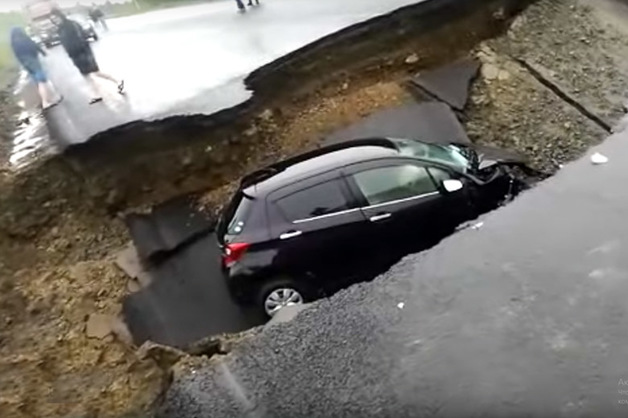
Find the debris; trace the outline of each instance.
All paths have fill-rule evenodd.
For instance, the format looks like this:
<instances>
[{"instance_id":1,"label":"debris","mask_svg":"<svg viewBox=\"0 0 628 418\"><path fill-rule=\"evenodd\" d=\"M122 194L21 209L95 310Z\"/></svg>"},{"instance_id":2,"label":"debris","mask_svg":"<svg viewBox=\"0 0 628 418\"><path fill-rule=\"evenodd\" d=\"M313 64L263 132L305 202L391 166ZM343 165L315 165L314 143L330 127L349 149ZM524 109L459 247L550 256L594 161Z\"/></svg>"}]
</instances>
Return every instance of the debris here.
<instances>
[{"instance_id":1,"label":"debris","mask_svg":"<svg viewBox=\"0 0 628 418\"><path fill-rule=\"evenodd\" d=\"M129 346L133 345L133 339L131 334L125 322L121 318L117 317L112 319L110 323L111 332L119 341Z\"/></svg>"},{"instance_id":2,"label":"debris","mask_svg":"<svg viewBox=\"0 0 628 418\"><path fill-rule=\"evenodd\" d=\"M87 321L85 330L86 334L89 338L103 339L107 336L112 333L112 329L113 319L111 316L98 314L93 314L89 316Z\"/></svg>"},{"instance_id":3,"label":"debris","mask_svg":"<svg viewBox=\"0 0 628 418\"><path fill-rule=\"evenodd\" d=\"M506 19L507 14L504 8L502 7L501 7L493 13L493 19L500 21L502 21Z\"/></svg>"},{"instance_id":4,"label":"debris","mask_svg":"<svg viewBox=\"0 0 628 418\"><path fill-rule=\"evenodd\" d=\"M482 73L483 77L487 80L494 80L498 78L500 70L497 66L493 65L494 64L487 63L482 66Z\"/></svg>"},{"instance_id":5,"label":"debris","mask_svg":"<svg viewBox=\"0 0 628 418\"><path fill-rule=\"evenodd\" d=\"M511 78L511 74L507 71L503 70L500 70L497 77L498 80L503 81L507 80Z\"/></svg>"},{"instance_id":6,"label":"debris","mask_svg":"<svg viewBox=\"0 0 628 418\"><path fill-rule=\"evenodd\" d=\"M139 283L134 277L127 282L127 289L129 293L134 293L139 291L143 288L142 287Z\"/></svg>"},{"instance_id":7,"label":"debris","mask_svg":"<svg viewBox=\"0 0 628 418\"><path fill-rule=\"evenodd\" d=\"M403 302L401 302L397 304L397 306L399 309L403 309L405 305L405 303Z\"/></svg>"},{"instance_id":8,"label":"debris","mask_svg":"<svg viewBox=\"0 0 628 418\"><path fill-rule=\"evenodd\" d=\"M598 165L605 164L609 161L608 157L605 156L599 153L596 153L591 156L591 161L594 165Z\"/></svg>"},{"instance_id":9,"label":"debris","mask_svg":"<svg viewBox=\"0 0 628 418\"><path fill-rule=\"evenodd\" d=\"M258 134L258 128L254 125L251 126L251 127L244 131L244 135L248 137L252 137Z\"/></svg>"},{"instance_id":10,"label":"debris","mask_svg":"<svg viewBox=\"0 0 628 418\"><path fill-rule=\"evenodd\" d=\"M274 115L272 110L270 109L265 109L259 116L259 118L266 122L270 121L273 117Z\"/></svg>"},{"instance_id":11,"label":"debris","mask_svg":"<svg viewBox=\"0 0 628 418\"><path fill-rule=\"evenodd\" d=\"M293 305L287 306L278 311L272 319L265 325L265 329L269 328L277 324L282 323L289 322L295 318L298 314L309 306L308 304L300 304L298 305Z\"/></svg>"},{"instance_id":12,"label":"debris","mask_svg":"<svg viewBox=\"0 0 628 418\"><path fill-rule=\"evenodd\" d=\"M433 70L420 73L412 79L413 85L451 106L455 109L459 110L463 110L467 102L469 94L469 88L473 80L477 75L480 65L476 60L465 59L453 63Z\"/></svg>"},{"instance_id":13,"label":"debris","mask_svg":"<svg viewBox=\"0 0 628 418\"><path fill-rule=\"evenodd\" d=\"M350 140L369 137L425 138L434 143L452 143L470 144L470 141L462 125L457 118L451 107L444 103L434 101L421 103L410 103L378 111L359 121L331 133L322 141L321 145L331 145Z\"/></svg>"},{"instance_id":14,"label":"debris","mask_svg":"<svg viewBox=\"0 0 628 418\"><path fill-rule=\"evenodd\" d=\"M105 201L106 205L110 207L117 206L120 202L122 200L119 192L118 189L111 189L108 194Z\"/></svg>"},{"instance_id":15,"label":"debris","mask_svg":"<svg viewBox=\"0 0 628 418\"><path fill-rule=\"evenodd\" d=\"M189 154L187 154L183 156L181 160L181 165L184 167L188 167L192 165L193 161L193 156Z\"/></svg>"},{"instance_id":16,"label":"debris","mask_svg":"<svg viewBox=\"0 0 628 418\"><path fill-rule=\"evenodd\" d=\"M141 288L148 286L151 280L149 275L144 268L142 264L136 248L131 242L116 256L115 264L132 279L130 283L134 282ZM130 288L135 285L129 284Z\"/></svg>"},{"instance_id":17,"label":"debris","mask_svg":"<svg viewBox=\"0 0 628 418\"><path fill-rule=\"evenodd\" d=\"M471 226L471 229L476 230L478 230L482 228L484 224L484 222L479 222Z\"/></svg>"},{"instance_id":18,"label":"debris","mask_svg":"<svg viewBox=\"0 0 628 418\"><path fill-rule=\"evenodd\" d=\"M415 64L419 62L419 56L415 53L414 53L410 55L405 59L405 63L409 65Z\"/></svg>"},{"instance_id":19,"label":"debris","mask_svg":"<svg viewBox=\"0 0 628 418\"><path fill-rule=\"evenodd\" d=\"M137 353L139 358L143 360L152 359L163 369L169 369L180 360L187 355L186 353L173 347L158 344L151 341L147 341L139 348Z\"/></svg>"}]
</instances>

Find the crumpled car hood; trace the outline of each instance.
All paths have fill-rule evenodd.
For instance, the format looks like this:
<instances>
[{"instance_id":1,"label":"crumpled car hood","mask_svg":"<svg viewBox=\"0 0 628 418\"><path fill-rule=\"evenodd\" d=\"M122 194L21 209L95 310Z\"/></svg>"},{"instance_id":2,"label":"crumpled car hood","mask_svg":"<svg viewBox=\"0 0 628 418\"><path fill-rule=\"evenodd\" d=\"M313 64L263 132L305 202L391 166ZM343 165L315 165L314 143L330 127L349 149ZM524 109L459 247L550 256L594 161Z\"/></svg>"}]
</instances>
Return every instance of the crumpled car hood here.
<instances>
[{"instance_id":1,"label":"crumpled car hood","mask_svg":"<svg viewBox=\"0 0 628 418\"><path fill-rule=\"evenodd\" d=\"M526 164L526 157L521 154L514 151L488 146L479 145L474 147L474 149L478 156L479 166L480 170L502 163Z\"/></svg>"}]
</instances>

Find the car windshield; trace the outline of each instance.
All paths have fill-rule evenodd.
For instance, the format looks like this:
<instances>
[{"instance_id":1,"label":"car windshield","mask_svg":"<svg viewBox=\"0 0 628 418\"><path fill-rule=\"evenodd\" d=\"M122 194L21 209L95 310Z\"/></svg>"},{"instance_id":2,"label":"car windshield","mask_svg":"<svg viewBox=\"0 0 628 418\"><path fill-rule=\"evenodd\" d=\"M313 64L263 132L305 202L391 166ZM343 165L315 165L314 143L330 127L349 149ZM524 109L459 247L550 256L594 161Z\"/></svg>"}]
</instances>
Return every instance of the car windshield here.
<instances>
[{"instance_id":1,"label":"car windshield","mask_svg":"<svg viewBox=\"0 0 628 418\"><path fill-rule=\"evenodd\" d=\"M465 156L460 148L454 145L444 145L430 144L413 140L394 139L393 141L396 145L402 155L417 157L448 165L461 170L465 172L470 169L471 162Z\"/></svg>"}]
</instances>

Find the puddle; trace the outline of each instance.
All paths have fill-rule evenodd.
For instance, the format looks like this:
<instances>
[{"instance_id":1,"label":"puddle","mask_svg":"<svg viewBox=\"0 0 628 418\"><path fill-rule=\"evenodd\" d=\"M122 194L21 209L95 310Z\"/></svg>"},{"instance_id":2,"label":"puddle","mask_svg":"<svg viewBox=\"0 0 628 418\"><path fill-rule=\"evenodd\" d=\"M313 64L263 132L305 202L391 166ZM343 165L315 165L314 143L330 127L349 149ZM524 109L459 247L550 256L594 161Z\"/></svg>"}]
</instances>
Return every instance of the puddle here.
<instances>
[{"instance_id":1,"label":"puddle","mask_svg":"<svg viewBox=\"0 0 628 418\"><path fill-rule=\"evenodd\" d=\"M54 153L54 148L50 142L46 121L41 111L34 106L32 102L38 99L33 85L31 84L27 74L22 71L14 89L13 94L17 101L19 112L15 117L15 125L17 126L12 135L12 143L8 155L8 163L10 168L14 170L23 168L33 162L39 157L43 155L49 155Z\"/></svg>"}]
</instances>

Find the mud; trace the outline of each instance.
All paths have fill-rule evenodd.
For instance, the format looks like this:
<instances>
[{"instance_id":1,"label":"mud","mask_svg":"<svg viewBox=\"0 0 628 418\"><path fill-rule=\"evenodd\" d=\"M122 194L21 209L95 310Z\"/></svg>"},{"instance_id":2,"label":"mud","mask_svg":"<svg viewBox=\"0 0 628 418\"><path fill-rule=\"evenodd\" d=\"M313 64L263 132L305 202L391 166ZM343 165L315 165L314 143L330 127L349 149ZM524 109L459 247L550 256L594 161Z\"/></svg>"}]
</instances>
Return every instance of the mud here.
<instances>
[{"instance_id":1,"label":"mud","mask_svg":"<svg viewBox=\"0 0 628 418\"><path fill-rule=\"evenodd\" d=\"M574 1L545 0L527 10L509 35L481 43L506 24L504 12L489 8L395 44L375 42L369 58L330 62L325 71L313 66L314 78L305 70L298 89L272 89L248 105L210 119L200 117L139 126L111 133L118 140L94 142L100 145L72 150L66 155L43 161L21 173L5 173L0 176L0 321L0 406L3 416L116 416L149 409L169 380L169 374L150 357L141 359L118 329L99 340L85 334L86 319L93 313L117 317L128 280L113 264L114 254L125 246L129 238L122 221L122 215L191 191L204 193L198 205L215 212L243 173L311 146L328 133L373 112L412 99L404 85L409 77L419 71L465 56L475 56L483 62L482 74L474 84L468 109L461 116L473 141L514 148L526 154L536 168L551 172L602 139L606 132L548 88L516 61L520 58L537 65L527 42L540 47L558 40L553 28L571 25L581 6ZM578 83L580 95L565 81L586 78L591 72L558 67L555 74L571 74L553 80L604 120L616 119L617 99L594 94ZM589 45L622 50L623 40L582 11ZM577 54L586 54L588 67L604 66L620 73L619 66L589 50L587 43L564 39ZM600 74L595 92L616 81ZM316 62L330 50L322 48L310 56ZM215 349L212 342L206 354L229 352L228 348ZM181 367L191 367L201 360L185 358ZM562 36L579 39L570 29ZM405 60L415 53L418 60ZM545 6L553 11L543 16ZM130 138L128 146L118 147Z\"/></svg>"}]
</instances>

